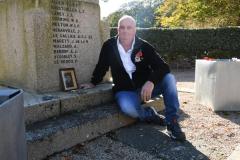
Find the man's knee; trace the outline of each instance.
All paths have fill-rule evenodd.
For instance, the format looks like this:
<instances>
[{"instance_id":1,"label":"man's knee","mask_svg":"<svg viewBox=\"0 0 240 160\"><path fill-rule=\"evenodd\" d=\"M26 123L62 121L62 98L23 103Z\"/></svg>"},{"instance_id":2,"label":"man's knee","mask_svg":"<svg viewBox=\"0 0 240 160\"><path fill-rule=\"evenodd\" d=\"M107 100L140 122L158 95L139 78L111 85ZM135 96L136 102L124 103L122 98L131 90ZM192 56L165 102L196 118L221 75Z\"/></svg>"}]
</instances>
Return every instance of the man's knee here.
<instances>
[{"instance_id":1,"label":"man's knee","mask_svg":"<svg viewBox=\"0 0 240 160\"><path fill-rule=\"evenodd\" d=\"M139 116L134 106L126 105L127 106L123 105L121 106L120 107L121 111L125 114L133 118L138 118Z\"/></svg>"},{"instance_id":2,"label":"man's knee","mask_svg":"<svg viewBox=\"0 0 240 160\"><path fill-rule=\"evenodd\" d=\"M176 84L176 80L174 75L170 73L169 73L165 75L163 80L166 82L171 82L175 84Z\"/></svg>"},{"instance_id":3,"label":"man's knee","mask_svg":"<svg viewBox=\"0 0 240 160\"><path fill-rule=\"evenodd\" d=\"M176 88L176 80L174 75L170 73L169 73L166 75L165 76L162 82L163 88Z\"/></svg>"},{"instance_id":4,"label":"man's knee","mask_svg":"<svg viewBox=\"0 0 240 160\"><path fill-rule=\"evenodd\" d=\"M139 99L138 98L136 94L131 92L126 92L122 91L124 92L118 92L116 95L116 99L118 104L120 108L123 113L134 118L137 118L138 117L138 113L136 109L138 105L140 105Z\"/></svg>"}]
</instances>

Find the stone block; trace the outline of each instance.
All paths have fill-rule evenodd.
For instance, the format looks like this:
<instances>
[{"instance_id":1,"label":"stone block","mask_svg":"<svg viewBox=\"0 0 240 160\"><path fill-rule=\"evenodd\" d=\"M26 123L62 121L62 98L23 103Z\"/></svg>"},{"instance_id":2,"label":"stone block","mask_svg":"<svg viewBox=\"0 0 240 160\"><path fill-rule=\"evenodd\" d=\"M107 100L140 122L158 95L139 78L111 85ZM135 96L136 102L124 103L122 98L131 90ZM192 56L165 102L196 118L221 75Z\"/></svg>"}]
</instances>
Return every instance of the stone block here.
<instances>
[{"instance_id":1,"label":"stone block","mask_svg":"<svg viewBox=\"0 0 240 160\"><path fill-rule=\"evenodd\" d=\"M90 108L88 107L99 105L108 103L113 101L113 97L111 87L111 85L102 85L104 86L99 86L93 89L87 90L83 93L77 94L61 99L61 114L68 113L66 112L79 111L84 110Z\"/></svg>"},{"instance_id":2,"label":"stone block","mask_svg":"<svg viewBox=\"0 0 240 160\"><path fill-rule=\"evenodd\" d=\"M54 92L43 94L38 94L25 92L24 95L25 122L28 125L51 118L60 116L69 112L78 112L87 109L89 109L95 106L108 103L113 101L112 90L112 85L110 84L101 84L92 89L80 90L73 91L67 92Z\"/></svg>"},{"instance_id":3,"label":"stone block","mask_svg":"<svg viewBox=\"0 0 240 160\"><path fill-rule=\"evenodd\" d=\"M83 142L88 141L108 132L119 128L125 126L135 123L136 119L129 118L129 117L122 114L116 104L111 104L109 105L102 105L95 108L90 109L83 111L60 116L55 119L50 119L45 121L30 125L27 128L27 132L28 158L30 160L37 160L42 159L49 155L69 148L75 145ZM162 102L162 98L160 98L155 100L155 104L159 105L155 106L157 111L163 110Z\"/></svg>"},{"instance_id":4,"label":"stone block","mask_svg":"<svg viewBox=\"0 0 240 160\"><path fill-rule=\"evenodd\" d=\"M196 101L201 104L211 107L215 111L240 111L240 89L239 91L240 85L240 62L228 60L215 60L211 61L205 60L196 60L195 81L195 93Z\"/></svg>"},{"instance_id":5,"label":"stone block","mask_svg":"<svg viewBox=\"0 0 240 160\"><path fill-rule=\"evenodd\" d=\"M77 113L56 119L55 121L46 121L38 125L31 126L27 129L28 159L31 160L37 160L45 158L45 157L54 153L71 147L79 143L81 143L99 136L105 133L123 126L130 124L134 122L134 120L122 115L112 106L103 106L96 109L89 110L81 113Z\"/></svg>"},{"instance_id":6,"label":"stone block","mask_svg":"<svg viewBox=\"0 0 240 160\"><path fill-rule=\"evenodd\" d=\"M106 34L100 32L107 32L107 29L101 28L100 23L100 9L98 0L81 0L77 1L73 0L44 0L40 1L16 0L5 0L0 3L0 16L1 20L0 27L0 83L6 85L22 88L27 91L42 93L53 91L60 91L62 87L59 75L59 69L64 68L74 68L76 72L76 76L78 84L90 81L91 75L99 56L100 49L103 42L106 38Z\"/></svg>"},{"instance_id":7,"label":"stone block","mask_svg":"<svg viewBox=\"0 0 240 160\"><path fill-rule=\"evenodd\" d=\"M51 101L50 101L33 105L29 106L25 106L25 124L28 125L33 123L36 122L45 120L49 118L60 116L60 100L53 100Z\"/></svg>"}]
</instances>

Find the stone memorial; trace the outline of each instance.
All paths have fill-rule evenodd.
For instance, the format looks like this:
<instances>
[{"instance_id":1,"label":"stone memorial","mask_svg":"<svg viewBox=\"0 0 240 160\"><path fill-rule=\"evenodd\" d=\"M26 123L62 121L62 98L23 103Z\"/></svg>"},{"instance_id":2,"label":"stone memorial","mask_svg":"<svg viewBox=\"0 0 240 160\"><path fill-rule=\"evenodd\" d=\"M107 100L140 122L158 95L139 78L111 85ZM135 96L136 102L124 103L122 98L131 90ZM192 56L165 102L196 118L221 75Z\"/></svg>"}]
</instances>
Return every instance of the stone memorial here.
<instances>
[{"instance_id":1,"label":"stone memorial","mask_svg":"<svg viewBox=\"0 0 240 160\"><path fill-rule=\"evenodd\" d=\"M61 90L61 82L59 74L59 69L66 68L74 68L78 84L89 81L93 70L98 59L101 46L104 40L109 37L108 29L105 25L101 24L100 17L100 9L98 0L35 0L31 1L27 0L0 0L0 84L21 88L28 91L41 93Z\"/></svg>"}]
</instances>

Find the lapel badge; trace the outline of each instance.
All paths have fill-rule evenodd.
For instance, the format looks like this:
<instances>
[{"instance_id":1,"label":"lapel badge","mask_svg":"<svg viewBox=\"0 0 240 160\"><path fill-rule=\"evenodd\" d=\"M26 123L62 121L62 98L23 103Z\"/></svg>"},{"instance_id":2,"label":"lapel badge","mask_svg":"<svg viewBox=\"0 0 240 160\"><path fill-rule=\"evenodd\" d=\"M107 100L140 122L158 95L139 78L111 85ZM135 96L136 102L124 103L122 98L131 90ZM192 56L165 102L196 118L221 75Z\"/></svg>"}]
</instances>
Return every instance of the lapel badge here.
<instances>
[{"instance_id":1,"label":"lapel badge","mask_svg":"<svg viewBox=\"0 0 240 160\"><path fill-rule=\"evenodd\" d=\"M139 62L143 60L143 54L141 50L135 55L135 62Z\"/></svg>"}]
</instances>

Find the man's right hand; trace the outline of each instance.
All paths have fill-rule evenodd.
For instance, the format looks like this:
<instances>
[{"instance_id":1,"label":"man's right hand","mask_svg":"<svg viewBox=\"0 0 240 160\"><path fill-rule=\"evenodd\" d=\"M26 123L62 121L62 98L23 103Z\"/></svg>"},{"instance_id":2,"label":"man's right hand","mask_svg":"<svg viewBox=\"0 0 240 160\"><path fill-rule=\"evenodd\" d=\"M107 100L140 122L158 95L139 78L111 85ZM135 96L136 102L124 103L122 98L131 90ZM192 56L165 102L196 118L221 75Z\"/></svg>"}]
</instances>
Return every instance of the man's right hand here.
<instances>
[{"instance_id":1,"label":"man's right hand","mask_svg":"<svg viewBox=\"0 0 240 160\"><path fill-rule=\"evenodd\" d=\"M80 84L80 89L87 89L94 88L96 86L94 84L90 83L86 83L84 84Z\"/></svg>"}]
</instances>

